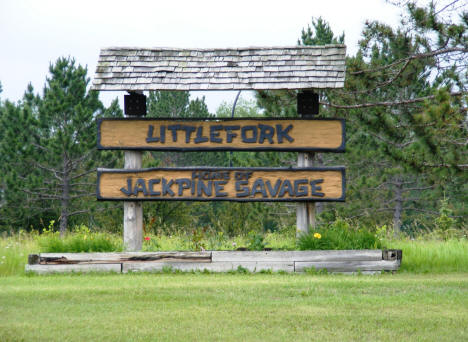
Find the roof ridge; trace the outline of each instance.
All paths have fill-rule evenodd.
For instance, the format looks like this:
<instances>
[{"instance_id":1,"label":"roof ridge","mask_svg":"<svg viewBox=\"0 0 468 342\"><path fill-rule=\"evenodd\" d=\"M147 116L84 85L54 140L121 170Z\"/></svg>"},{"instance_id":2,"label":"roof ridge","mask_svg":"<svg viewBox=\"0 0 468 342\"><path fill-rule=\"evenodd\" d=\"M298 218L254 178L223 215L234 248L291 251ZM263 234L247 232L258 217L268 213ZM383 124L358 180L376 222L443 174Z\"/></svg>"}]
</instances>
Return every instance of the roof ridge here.
<instances>
[{"instance_id":1,"label":"roof ridge","mask_svg":"<svg viewBox=\"0 0 468 342\"><path fill-rule=\"evenodd\" d=\"M257 46L235 47L221 47L199 48L194 48L186 47L182 48L174 47L159 47L155 46L151 47L133 46L114 46L104 47L100 50L130 50L171 51L212 51L235 50L266 50L289 49L313 49L336 48L346 48L346 44L326 44L324 45L301 45L279 46Z\"/></svg>"}]
</instances>

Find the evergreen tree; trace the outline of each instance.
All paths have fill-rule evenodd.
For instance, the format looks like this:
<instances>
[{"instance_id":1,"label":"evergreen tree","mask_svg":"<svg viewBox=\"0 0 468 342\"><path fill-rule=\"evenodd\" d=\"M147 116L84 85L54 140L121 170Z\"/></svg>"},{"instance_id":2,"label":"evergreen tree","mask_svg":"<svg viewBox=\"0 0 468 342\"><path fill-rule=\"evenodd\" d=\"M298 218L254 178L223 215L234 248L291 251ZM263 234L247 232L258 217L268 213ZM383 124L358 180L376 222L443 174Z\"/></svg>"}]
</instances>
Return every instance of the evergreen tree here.
<instances>
[{"instance_id":1,"label":"evergreen tree","mask_svg":"<svg viewBox=\"0 0 468 342\"><path fill-rule=\"evenodd\" d=\"M2 127L2 133L0 137L0 182L2 186L2 199L0 225L7 229L18 227L28 228L31 224L37 225L42 215L53 218L45 203L32 201L30 196L22 190L42 184L42 177L39 169L31 167L26 159L34 159L33 138L36 133L33 127L37 126L38 102L38 97L34 95L30 83L24 96L24 103L15 104L7 100L0 109L0 127Z\"/></svg>"},{"instance_id":2,"label":"evergreen tree","mask_svg":"<svg viewBox=\"0 0 468 342\"><path fill-rule=\"evenodd\" d=\"M467 163L466 134L466 102L462 99L466 91L466 61L468 50L466 8L462 9L459 23L451 22L443 16L450 6L441 5L439 10L433 2L424 9L410 2L407 6L407 16L400 27L394 28L375 21L366 23L358 54L347 61L347 78L344 91L337 90L329 91L326 103L329 109L341 113L357 128L358 123L361 127L359 134L367 135L376 151L380 151L380 167L373 169L372 178L381 183L368 188L380 190L387 189L390 193L376 201L371 201L375 210L393 211L394 231L400 230L404 210L407 215L419 213L437 214L437 205L443 193L450 190L449 197L456 203L463 202L463 193L466 189L466 175L463 171ZM377 159L368 158L368 153L362 155L371 161ZM463 217L463 208L456 213Z\"/></svg>"},{"instance_id":3,"label":"evergreen tree","mask_svg":"<svg viewBox=\"0 0 468 342\"><path fill-rule=\"evenodd\" d=\"M80 214L89 213L93 207L95 192L95 174L96 166L103 166L111 157L111 153L98 153L96 146L96 118L103 115L117 116L122 115L116 102L106 111L98 98L98 92L87 92L88 81L86 68L75 64L74 58L59 58L49 69L50 75L46 81L42 97L34 95L32 86L28 87L22 102L17 106L8 103L2 119L6 129L6 137L2 142L0 154L8 167L3 166L7 185L5 193L8 209L13 212L19 202L30 212L20 219L25 223L25 219L35 213L59 217L61 235L66 232L70 218ZM15 215L11 212L7 217L11 218Z\"/></svg>"},{"instance_id":4,"label":"evergreen tree","mask_svg":"<svg viewBox=\"0 0 468 342\"><path fill-rule=\"evenodd\" d=\"M432 2L427 8L421 8L412 3L407 4L407 16L398 29L374 21L367 22L357 55L347 58L345 90L324 90L320 95L321 110L320 117L345 117L347 121L347 151L344 155L320 154L323 163L329 166L346 159L348 184L347 203L328 205L324 218L333 219L336 214L368 220L372 223L383 223L393 220L394 229L398 232L403 224L419 219L426 219L427 214L437 214L437 206L444 191L449 194L452 206L459 208L453 211L455 216L466 216L463 195L466 190L466 139L466 91L467 15L466 8L457 1L447 4L440 4L438 10ZM268 115L295 116L296 91L272 92L258 92L258 101ZM312 20L312 29L303 30L299 44L340 43L343 39L334 36L329 27L323 20ZM458 23L441 19L451 7L455 7L460 15Z\"/></svg>"}]
</instances>

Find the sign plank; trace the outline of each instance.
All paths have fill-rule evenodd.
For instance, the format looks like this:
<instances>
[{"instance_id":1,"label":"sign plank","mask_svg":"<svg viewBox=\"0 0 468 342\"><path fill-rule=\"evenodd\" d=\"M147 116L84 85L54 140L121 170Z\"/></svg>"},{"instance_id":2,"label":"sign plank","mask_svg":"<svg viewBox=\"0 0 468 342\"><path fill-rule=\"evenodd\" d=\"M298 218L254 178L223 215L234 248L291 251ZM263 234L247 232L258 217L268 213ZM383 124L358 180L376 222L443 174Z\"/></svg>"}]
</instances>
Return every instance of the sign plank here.
<instances>
[{"instance_id":1,"label":"sign plank","mask_svg":"<svg viewBox=\"0 0 468 342\"><path fill-rule=\"evenodd\" d=\"M294 201L345 201L345 167L309 168L225 168L192 167L188 168L158 168L134 170L118 169L98 169L97 186L97 200L125 200L130 201L159 200L166 201L175 200L198 201L237 201L241 202L256 201L277 201L281 202Z\"/></svg>"},{"instance_id":2,"label":"sign plank","mask_svg":"<svg viewBox=\"0 0 468 342\"><path fill-rule=\"evenodd\" d=\"M332 152L345 152L345 119L285 119L277 118L255 119L212 119L208 120L198 119L194 120L184 119L161 119L142 118L138 119L99 119L98 124L98 149L107 149L177 151L305 151Z\"/></svg>"}]
</instances>

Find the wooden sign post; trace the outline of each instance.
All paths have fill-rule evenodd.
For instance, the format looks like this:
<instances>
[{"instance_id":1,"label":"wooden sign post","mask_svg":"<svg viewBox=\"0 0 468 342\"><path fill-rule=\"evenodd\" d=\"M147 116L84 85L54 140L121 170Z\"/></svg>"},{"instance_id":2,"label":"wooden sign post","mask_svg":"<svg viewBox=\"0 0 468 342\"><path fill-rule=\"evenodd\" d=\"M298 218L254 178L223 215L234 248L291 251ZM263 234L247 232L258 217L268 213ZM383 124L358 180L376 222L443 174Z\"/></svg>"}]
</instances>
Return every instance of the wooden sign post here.
<instances>
[{"instance_id":1,"label":"wooden sign post","mask_svg":"<svg viewBox=\"0 0 468 342\"><path fill-rule=\"evenodd\" d=\"M316 224L315 207L315 201L307 201L309 202L298 203L296 209L296 238L303 234L308 233L310 227L315 228ZM298 155L298 167L303 168L313 167L313 159L314 153L300 152Z\"/></svg>"},{"instance_id":2,"label":"wooden sign post","mask_svg":"<svg viewBox=\"0 0 468 342\"><path fill-rule=\"evenodd\" d=\"M141 249L142 212L140 200L247 201L287 201L302 202L298 209L297 223L300 232L306 232L310 223L314 222L313 201L344 201L345 193L344 168L310 168L311 152L344 152L345 144L344 119L264 119L252 118L239 120L227 119L208 120L166 119L105 119L98 122L98 149L125 150L125 170L98 170L98 200L125 200L124 239L127 250ZM344 87L346 47L342 44L319 46L258 47L211 49L191 49L114 47L101 50L92 89L97 90L117 90L130 92L125 109L129 115L141 115L142 107L146 113L145 95L134 92L152 91L237 90L305 90L298 94L298 114L318 114L318 96L311 89L340 88ZM144 150L167 151L291 151L300 152L298 169L179 168L141 169L141 154Z\"/></svg>"},{"instance_id":3,"label":"wooden sign post","mask_svg":"<svg viewBox=\"0 0 468 342\"><path fill-rule=\"evenodd\" d=\"M260 119L211 119L207 120L127 118L123 119L99 119L98 124L98 149L125 150L125 170L98 170L98 192L97 196L99 200L124 200L124 243L127 251L141 250L142 240L143 214L141 201L152 200L237 201L297 201L297 236L307 232L310 226L315 226L315 201L344 201L345 193L344 168L311 168L313 155L311 151L322 152L345 152L345 123L343 119L313 119L309 118L293 119L266 118ZM141 170L141 154L143 150L172 151L299 151L298 169L244 169L182 168Z\"/></svg>"},{"instance_id":4,"label":"wooden sign post","mask_svg":"<svg viewBox=\"0 0 468 342\"><path fill-rule=\"evenodd\" d=\"M142 249L143 235L143 210L142 203L138 201L126 201L124 204L124 221L123 234L125 251L138 251ZM125 169L137 169L142 167L142 152L138 151L125 151Z\"/></svg>"}]
</instances>

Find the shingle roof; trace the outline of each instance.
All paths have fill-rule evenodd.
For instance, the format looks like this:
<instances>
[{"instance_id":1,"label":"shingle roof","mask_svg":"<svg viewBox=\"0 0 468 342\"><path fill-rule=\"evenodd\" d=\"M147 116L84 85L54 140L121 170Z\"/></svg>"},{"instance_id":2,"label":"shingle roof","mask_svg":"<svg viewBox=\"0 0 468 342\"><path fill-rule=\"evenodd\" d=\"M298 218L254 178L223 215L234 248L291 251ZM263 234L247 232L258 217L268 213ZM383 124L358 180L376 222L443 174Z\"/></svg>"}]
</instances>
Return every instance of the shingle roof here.
<instances>
[{"instance_id":1,"label":"shingle roof","mask_svg":"<svg viewBox=\"0 0 468 342\"><path fill-rule=\"evenodd\" d=\"M344 86L346 46L342 45L327 45L323 46L259 47L212 49L139 48L135 47L112 47L101 50L92 89L98 90L234 90L340 88Z\"/></svg>"}]
</instances>

